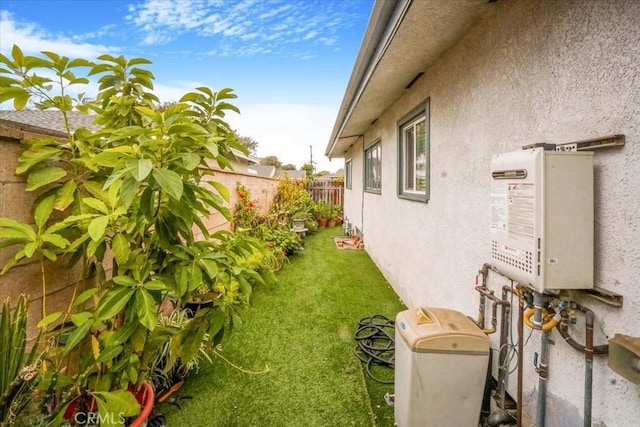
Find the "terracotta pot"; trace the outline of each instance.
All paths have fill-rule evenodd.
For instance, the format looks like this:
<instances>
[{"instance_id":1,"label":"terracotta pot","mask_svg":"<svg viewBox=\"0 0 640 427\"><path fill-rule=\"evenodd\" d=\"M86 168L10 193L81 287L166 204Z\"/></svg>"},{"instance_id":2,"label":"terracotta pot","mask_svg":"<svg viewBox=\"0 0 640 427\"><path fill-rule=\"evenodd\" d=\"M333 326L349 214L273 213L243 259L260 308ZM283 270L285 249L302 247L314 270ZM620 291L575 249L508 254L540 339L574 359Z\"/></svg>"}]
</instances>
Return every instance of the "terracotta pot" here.
<instances>
[{"instance_id":1,"label":"terracotta pot","mask_svg":"<svg viewBox=\"0 0 640 427\"><path fill-rule=\"evenodd\" d=\"M140 427L144 426L153 408L155 401L155 394L152 385L145 381L137 391L135 389L133 385L129 385L129 391L134 394L135 398L142 407L141 413L128 425L131 427ZM64 417L65 420L72 420L76 414L77 399L70 403L65 412ZM87 401L87 407L90 412L97 412L98 410L97 404L91 396L88 396Z\"/></svg>"},{"instance_id":2,"label":"terracotta pot","mask_svg":"<svg viewBox=\"0 0 640 427\"><path fill-rule=\"evenodd\" d=\"M135 395L136 399L142 406L141 412L138 416L130 425L130 427L141 427L145 425L150 414L153 408L155 400L155 394L153 388L150 383L144 381L138 391L131 390Z\"/></svg>"},{"instance_id":3,"label":"terracotta pot","mask_svg":"<svg viewBox=\"0 0 640 427\"><path fill-rule=\"evenodd\" d=\"M318 220L318 228L325 228L327 225L327 219L325 218L321 218L319 219Z\"/></svg>"},{"instance_id":4,"label":"terracotta pot","mask_svg":"<svg viewBox=\"0 0 640 427\"><path fill-rule=\"evenodd\" d=\"M330 219L332 220L328 220L327 227L335 227L336 225L336 220L334 219Z\"/></svg>"}]
</instances>

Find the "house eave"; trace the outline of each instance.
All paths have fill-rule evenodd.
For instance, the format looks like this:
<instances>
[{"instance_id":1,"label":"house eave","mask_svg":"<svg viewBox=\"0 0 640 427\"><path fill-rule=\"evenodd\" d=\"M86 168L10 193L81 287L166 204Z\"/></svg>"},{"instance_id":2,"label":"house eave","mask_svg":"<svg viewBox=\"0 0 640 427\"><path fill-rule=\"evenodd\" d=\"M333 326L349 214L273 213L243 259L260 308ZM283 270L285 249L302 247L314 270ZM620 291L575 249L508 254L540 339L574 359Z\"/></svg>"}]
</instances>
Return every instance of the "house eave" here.
<instances>
[{"instance_id":1,"label":"house eave","mask_svg":"<svg viewBox=\"0 0 640 427\"><path fill-rule=\"evenodd\" d=\"M433 64L474 25L476 21L494 6L486 0L393 0L376 0L347 88L324 155L333 158L345 157L351 146L371 125L381 115L416 82L419 73L426 73Z\"/></svg>"}]
</instances>

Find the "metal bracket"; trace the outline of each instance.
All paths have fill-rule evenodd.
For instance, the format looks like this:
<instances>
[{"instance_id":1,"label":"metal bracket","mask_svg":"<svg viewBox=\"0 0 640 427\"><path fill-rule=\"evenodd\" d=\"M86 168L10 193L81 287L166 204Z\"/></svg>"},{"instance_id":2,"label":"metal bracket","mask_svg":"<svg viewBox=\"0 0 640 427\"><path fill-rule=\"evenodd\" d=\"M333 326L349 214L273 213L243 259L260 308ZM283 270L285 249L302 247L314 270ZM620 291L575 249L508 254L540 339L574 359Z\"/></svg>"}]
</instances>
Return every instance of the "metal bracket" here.
<instances>
[{"instance_id":1,"label":"metal bracket","mask_svg":"<svg viewBox=\"0 0 640 427\"><path fill-rule=\"evenodd\" d=\"M619 307L623 307L623 296L608 290L594 286L594 289L585 289L581 291L594 298L602 302L612 306Z\"/></svg>"},{"instance_id":2,"label":"metal bracket","mask_svg":"<svg viewBox=\"0 0 640 427\"><path fill-rule=\"evenodd\" d=\"M625 145L625 135L612 135L586 140L572 142L561 144L556 144L555 149L557 151L592 151L598 149Z\"/></svg>"}]
</instances>

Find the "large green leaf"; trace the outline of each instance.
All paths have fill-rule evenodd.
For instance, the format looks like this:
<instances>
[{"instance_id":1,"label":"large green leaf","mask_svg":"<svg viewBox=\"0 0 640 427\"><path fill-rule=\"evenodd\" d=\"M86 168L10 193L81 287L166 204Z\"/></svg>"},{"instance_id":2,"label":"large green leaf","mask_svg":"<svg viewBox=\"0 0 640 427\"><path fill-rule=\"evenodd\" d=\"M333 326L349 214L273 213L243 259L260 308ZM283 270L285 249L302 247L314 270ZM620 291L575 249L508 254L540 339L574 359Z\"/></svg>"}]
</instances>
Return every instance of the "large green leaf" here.
<instances>
[{"instance_id":1,"label":"large green leaf","mask_svg":"<svg viewBox=\"0 0 640 427\"><path fill-rule=\"evenodd\" d=\"M45 327L54 322L64 313L60 311L61 312L55 312L48 315L41 319L37 324L37 328Z\"/></svg>"},{"instance_id":2,"label":"large green leaf","mask_svg":"<svg viewBox=\"0 0 640 427\"><path fill-rule=\"evenodd\" d=\"M128 241L124 234L118 234L113 238L112 245L112 251L114 256L119 265L125 264L128 260L130 254L130 250Z\"/></svg>"},{"instance_id":3,"label":"large green leaf","mask_svg":"<svg viewBox=\"0 0 640 427\"><path fill-rule=\"evenodd\" d=\"M101 363L105 362L110 361L120 354L124 350L123 346L119 345L116 345L116 346L104 349L96 360L96 362Z\"/></svg>"},{"instance_id":4,"label":"large green leaf","mask_svg":"<svg viewBox=\"0 0 640 427\"><path fill-rule=\"evenodd\" d=\"M32 167L43 161L54 158L62 151L58 148L52 147L39 147L37 148L32 148L23 152L18 159L18 164L16 170L16 174L21 174L27 171Z\"/></svg>"},{"instance_id":5,"label":"large green leaf","mask_svg":"<svg viewBox=\"0 0 640 427\"><path fill-rule=\"evenodd\" d=\"M125 390L117 390L106 392L95 392L91 393L98 404L99 418L101 427L121 427L126 422L125 417L131 417L139 414L141 409L139 404L132 393Z\"/></svg>"},{"instance_id":6,"label":"large green leaf","mask_svg":"<svg viewBox=\"0 0 640 427\"><path fill-rule=\"evenodd\" d=\"M199 165L201 161L201 157L197 154L193 153L184 153L182 156L184 166L187 170L191 170L195 169Z\"/></svg>"},{"instance_id":7,"label":"large green leaf","mask_svg":"<svg viewBox=\"0 0 640 427\"><path fill-rule=\"evenodd\" d=\"M31 172L28 177L27 182L26 191L33 191L43 186L50 184L59 180L66 176L67 172L63 169L59 167L45 167L47 168L38 169Z\"/></svg>"},{"instance_id":8,"label":"large green leaf","mask_svg":"<svg viewBox=\"0 0 640 427\"><path fill-rule=\"evenodd\" d=\"M48 220L53 210L55 196L53 195L47 197L40 201L36 207L34 214L35 223L38 229L42 229Z\"/></svg>"},{"instance_id":9,"label":"large green leaf","mask_svg":"<svg viewBox=\"0 0 640 427\"><path fill-rule=\"evenodd\" d=\"M93 209L98 211L103 214L109 214L109 210L105 203L101 200L94 198L90 197L86 197L81 200L85 203L85 204Z\"/></svg>"},{"instance_id":10,"label":"large green leaf","mask_svg":"<svg viewBox=\"0 0 640 427\"><path fill-rule=\"evenodd\" d=\"M63 249L70 245L70 242L59 234L49 233L45 233L41 235L41 241L49 243L61 249Z\"/></svg>"},{"instance_id":11,"label":"large green leaf","mask_svg":"<svg viewBox=\"0 0 640 427\"><path fill-rule=\"evenodd\" d=\"M148 291L142 288L136 289L135 304L135 311L141 323L148 329L152 331L154 329L157 322L156 305L154 299Z\"/></svg>"},{"instance_id":12,"label":"large green leaf","mask_svg":"<svg viewBox=\"0 0 640 427\"><path fill-rule=\"evenodd\" d=\"M208 181L208 183L214 187L227 203L230 199L230 193L227 187L223 184L219 182L215 181Z\"/></svg>"},{"instance_id":13,"label":"large green leaf","mask_svg":"<svg viewBox=\"0 0 640 427\"><path fill-rule=\"evenodd\" d=\"M69 180L57 191L56 196L54 207L59 210L64 210L73 202L74 198L77 188L75 181Z\"/></svg>"},{"instance_id":14,"label":"large green leaf","mask_svg":"<svg viewBox=\"0 0 640 427\"><path fill-rule=\"evenodd\" d=\"M88 229L88 233L92 240L95 242L102 240L105 234L107 226L109 222L109 216L99 216L94 218L89 225Z\"/></svg>"},{"instance_id":15,"label":"large green leaf","mask_svg":"<svg viewBox=\"0 0 640 427\"><path fill-rule=\"evenodd\" d=\"M91 328L92 320L88 319L73 331L69 336L65 345L64 354L67 354L74 348L86 337L89 332Z\"/></svg>"},{"instance_id":16,"label":"large green leaf","mask_svg":"<svg viewBox=\"0 0 640 427\"><path fill-rule=\"evenodd\" d=\"M178 297L181 298L186 294L188 290L189 280L189 274L187 268L183 266L178 266L174 275L175 279L176 287L176 292Z\"/></svg>"},{"instance_id":17,"label":"large green leaf","mask_svg":"<svg viewBox=\"0 0 640 427\"><path fill-rule=\"evenodd\" d=\"M120 275L113 277L114 284L115 283L121 285L121 286L134 287L138 286L138 282L136 280L129 276L121 275Z\"/></svg>"},{"instance_id":18,"label":"large green leaf","mask_svg":"<svg viewBox=\"0 0 640 427\"><path fill-rule=\"evenodd\" d=\"M111 141L117 141L126 138L139 135L148 132L144 127L134 126L128 126L119 129L111 135Z\"/></svg>"},{"instance_id":19,"label":"large green leaf","mask_svg":"<svg viewBox=\"0 0 640 427\"><path fill-rule=\"evenodd\" d=\"M121 311L128 303L135 291L135 289L122 286L117 286L105 294L100 300L96 312L96 319L102 321L113 317Z\"/></svg>"},{"instance_id":20,"label":"large green leaf","mask_svg":"<svg viewBox=\"0 0 640 427\"><path fill-rule=\"evenodd\" d=\"M201 259L200 264L204 266L208 276L212 279L215 279L218 272L218 266L216 262L212 260L206 259Z\"/></svg>"},{"instance_id":21,"label":"large green leaf","mask_svg":"<svg viewBox=\"0 0 640 427\"><path fill-rule=\"evenodd\" d=\"M134 179L131 175L124 180L122 185L120 189L120 196L123 204L126 208L130 207L137 194L140 184L139 182Z\"/></svg>"},{"instance_id":22,"label":"large green leaf","mask_svg":"<svg viewBox=\"0 0 640 427\"><path fill-rule=\"evenodd\" d=\"M188 291L190 292L194 290L199 286L202 284L202 270L195 264L193 264L190 269L189 282Z\"/></svg>"},{"instance_id":23,"label":"large green leaf","mask_svg":"<svg viewBox=\"0 0 640 427\"><path fill-rule=\"evenodd\" d=\"M80 326L89 320L93 317L92 313L90 312L84 311L86 312L75 313L70 315L70 318L73 324L77 326Z\"/></svg>"},{"instance_id":24,"label":"large green leaf","mask_svg":"<svg viewBox=\"0 0 640 427\"><path fill-rule=\"evenodd\" d=\"M135 159L126 161L126 166L131 173L134 178L139 182L143 181L151 172L153 168L153 162L149 159Z\"/></svg>"},{"instance_id":25,"label":"large green leaf","mask_svg":"<svg viewBox=\"0 0 640 427\"><path fill-rule=\"evenodd\" d=\"M181 133L192 135L199 135L197 134L203 135L208 133L206 129L196 124L192 123L181 123L170 126L168 130L168 134Z\"/></svg>"},{"instance_id":26,"label":"large green leaf","mask_svg":"<svg viewBox=\"0 0 640 427\"><path fill-rule=\"evenodd\" d=\"M37 235L35 231L29 225L21 223L15 220L8 218L0 218L0 239L6 239L10 238L23 237L28 240L32 241L36 239Z\"/></svg>"},{"instance_id":27,"label":"large green leaf","mask_svg":"<svg viewBox=\"0 0 640 427\"><path fill-rule=\"evenodd\" d=\"M177 201L181 199L183 191L183 183L181 177L175 172L167 169L153 168L153 176L156 181L161 188L172 198Z\"/></svg>"},{"instance_id":28,"label":"large green leaf","mask_svg":"<svg viewBox=\"0 0 640 427\"><path fill-rule=\"evenodd\" d=\"M84 291L76 297L73 303L74 306L80 305L88 300L100 290L97 288L92 288Z\"/></svg>"},{"instance_id":29,"label":"large green leaf","mask_svg":"<svg viewBox=\"0 0 640 427\"><path fill-rule=\"evenodd\" d=\"M226 315L224 311L220 310L215 310L210 317L209 320L208 334L211 337L215 336L223 327L225 323L226 319Z\"/></svg>"}]
</instances>

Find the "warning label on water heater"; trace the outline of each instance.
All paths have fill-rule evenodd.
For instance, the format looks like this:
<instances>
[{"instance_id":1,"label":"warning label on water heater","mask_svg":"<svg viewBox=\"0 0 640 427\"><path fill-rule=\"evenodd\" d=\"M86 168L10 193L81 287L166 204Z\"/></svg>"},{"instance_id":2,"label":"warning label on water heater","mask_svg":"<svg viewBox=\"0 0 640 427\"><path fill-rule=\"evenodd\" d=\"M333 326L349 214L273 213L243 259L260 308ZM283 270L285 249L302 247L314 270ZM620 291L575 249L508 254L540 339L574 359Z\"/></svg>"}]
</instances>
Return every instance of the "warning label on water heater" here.
<instances>
[{"instance_id":1,"label":"warning label on water heater","mask_svg":"<svg viewBox=\"0 0 640 427\"><path fill-rule=\"evenodd\" d=\"M507 232L511 238L515 238L519 237L534 238L535 215L534 213L535 199L535 187L533 183L495 183L492 189L491 198L492 202L491 229L492 232Z\"/></svg>"}]
</instances>

